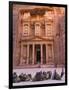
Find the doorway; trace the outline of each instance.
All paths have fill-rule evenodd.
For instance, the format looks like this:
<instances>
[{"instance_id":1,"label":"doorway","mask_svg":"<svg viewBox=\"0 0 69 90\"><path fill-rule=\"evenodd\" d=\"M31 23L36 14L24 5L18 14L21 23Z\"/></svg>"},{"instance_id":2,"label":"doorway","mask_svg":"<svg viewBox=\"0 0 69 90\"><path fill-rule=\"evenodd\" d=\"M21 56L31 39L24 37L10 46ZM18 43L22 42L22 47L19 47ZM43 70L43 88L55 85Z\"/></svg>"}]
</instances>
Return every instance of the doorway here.
<instances>
[{"instance_id":1,"label":"doorway","mask_svg":"<svg viewBox=\"0 0 69 90\"><path fill-rule=\"evenodd\" d=\"M36 60L37 64L40 63L41 63L41 54L40 49L40 45L36 45Z\"/></svg>"}]
</instances>

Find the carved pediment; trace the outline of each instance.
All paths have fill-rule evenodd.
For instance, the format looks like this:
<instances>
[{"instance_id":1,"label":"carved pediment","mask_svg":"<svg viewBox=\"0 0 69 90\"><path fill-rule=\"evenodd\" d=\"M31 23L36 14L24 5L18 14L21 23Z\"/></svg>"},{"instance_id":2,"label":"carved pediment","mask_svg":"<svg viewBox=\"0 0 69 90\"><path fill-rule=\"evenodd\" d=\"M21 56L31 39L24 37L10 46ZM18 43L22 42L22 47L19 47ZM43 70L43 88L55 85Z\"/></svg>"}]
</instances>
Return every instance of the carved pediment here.
<instances>
[{"instance_id":1,"label":"carved pediment","mask_svg":"<svg viewBox=\"0 0 69 90\"><path fill-rule=\"evenodd\" d=\"M35 36L31 37L26 37L28 38L23 37L20 41L20 42L25 41L25 42L28 41L52 41L53 39L53 37L44 37L38 36Z\"/></svg>"},{"instance_id":2,"label":"carved pediment","mask_svg":"<svg viewBox=\"0 0 69 90\"><path fill-rule=\"evenodd\" d=\"M45 40L43 38L39 36L36 36L30 39L31 40L36 41L34 40L38 41Z\"/></svg>"},{"instance_id":3,"label":"carved pediment","mask_svg":"<svg viewBox=\"0 0 69 90\"><path fill-rule=\"evenodd\" d=\"M31 37L23 39L21 40L30 41L41 41L46 40L46 39L40 36L34 36L32 37Z\"/></svg>"}]
</instances>

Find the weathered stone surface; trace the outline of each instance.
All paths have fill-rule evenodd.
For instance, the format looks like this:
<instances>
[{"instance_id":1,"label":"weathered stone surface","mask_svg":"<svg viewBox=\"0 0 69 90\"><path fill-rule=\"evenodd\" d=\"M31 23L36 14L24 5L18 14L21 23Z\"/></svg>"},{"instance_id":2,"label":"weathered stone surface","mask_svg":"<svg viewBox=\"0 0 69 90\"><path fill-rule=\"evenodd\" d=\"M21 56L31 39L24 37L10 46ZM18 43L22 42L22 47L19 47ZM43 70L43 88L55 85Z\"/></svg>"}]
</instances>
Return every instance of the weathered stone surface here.
<instances>
[{"instance_id":1,"label":"weathered stone surface","mask_svg":"<svg viewBox=\"0 0 69 90\"><path fill-rule=\"evenodd\" d=\"M30 64L30 61L33 66L35 65L36 67L37 65L34 64L38 64L38 61L36 61L37 57L36 58L37 54L37 53L35 48L33 49L32 50L33 44L33 42L35 47L36 47L35 43L36 44L39 44L41 46L42 44L46 45L46 49L45 47L42 47L43 55L39 57L41 57L39 61L40 66L39 67L44 64L45 65L47 64L51 65L52 62L56 68L59 65L65 65L65 9L61 7L57 8L59 7L54 7L52 8L48 11L48 7L49 8L51 7L45 6L46 7L42 6L43 7L39 6L34 6L34 8L31 6L26 7L26 6L23 5L23 6L14 5L13 8L13 63L14 67L19 67L17 66L21 65L21 69L22 68L27 65L32 66L28 64ZM28 43L31 43L31 45L29 45L29 53L28 53L27 49ZM32 58L32 55L33 50L36 52L34 54ZM27 12L24 11L27 10ZM37 11L37 13L34 12ZM24 45L25 43L25 47ZM48 48L47 46L48 44ZM40 53L42 53L41 51ZM26 54L27 52L28 54ZM43 62L44 60L44 63ZM33 61L33 64L32 63Z\"/></svg>"}]
</instances>

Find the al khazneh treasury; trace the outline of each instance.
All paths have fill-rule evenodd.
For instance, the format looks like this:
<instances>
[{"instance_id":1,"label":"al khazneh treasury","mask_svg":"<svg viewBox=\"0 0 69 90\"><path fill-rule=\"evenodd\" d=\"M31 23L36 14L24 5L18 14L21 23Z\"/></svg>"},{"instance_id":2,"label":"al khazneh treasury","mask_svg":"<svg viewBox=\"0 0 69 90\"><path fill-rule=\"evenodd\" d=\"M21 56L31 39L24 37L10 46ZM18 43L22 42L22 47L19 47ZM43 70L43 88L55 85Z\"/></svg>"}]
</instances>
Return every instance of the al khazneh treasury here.
<instances>
[{"instance_id":1,"label":"al khazneh treasury","mask_svg":"<svg viewBox=\"0 0 69 90\"><path fill-rule=\"evenodd\" d=\"M16 68L24 68L28 67L27 68L37 67L41 66L39 67L56 67L56 66L60 67L65 65L65 9L62 7L57 7L41 6L37 6L21 5L13 5L13 67Z\"/></svg>"}]
</instances>

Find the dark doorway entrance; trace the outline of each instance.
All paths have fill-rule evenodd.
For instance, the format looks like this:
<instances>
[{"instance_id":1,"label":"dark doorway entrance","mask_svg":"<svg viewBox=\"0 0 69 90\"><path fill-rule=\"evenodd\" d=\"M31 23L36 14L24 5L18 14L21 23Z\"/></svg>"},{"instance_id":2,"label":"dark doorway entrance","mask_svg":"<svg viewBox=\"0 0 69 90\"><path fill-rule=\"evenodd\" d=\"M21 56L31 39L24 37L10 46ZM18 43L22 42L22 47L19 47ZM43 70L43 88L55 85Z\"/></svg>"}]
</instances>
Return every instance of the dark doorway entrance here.
<instances>
[{"instance_id":1,"label":"dark doorway entrance","mask_svg":"<svg viewBox=\"0 0 69 90\"><path fill-rule=\"evenodd\" d=\"M37 63L41 63L41 58L40 55L41 57L40 52L40 45L36 45L36 61Z\"/></svg>"}]
</instances>

